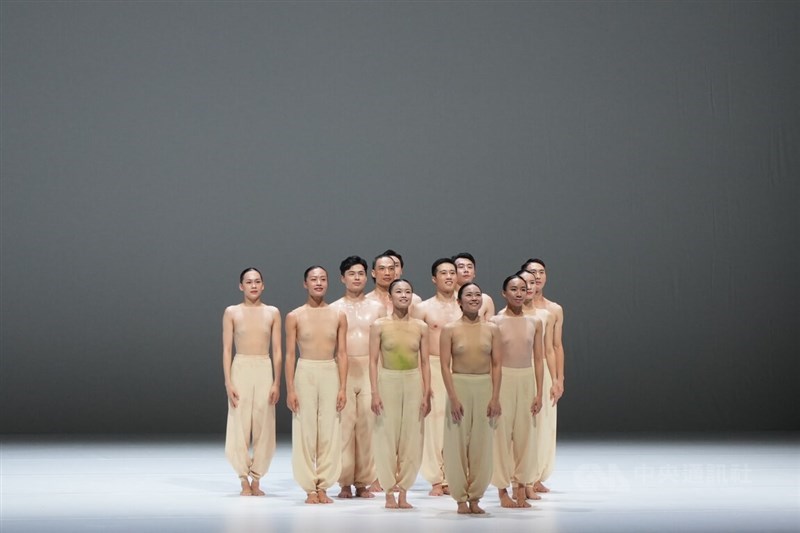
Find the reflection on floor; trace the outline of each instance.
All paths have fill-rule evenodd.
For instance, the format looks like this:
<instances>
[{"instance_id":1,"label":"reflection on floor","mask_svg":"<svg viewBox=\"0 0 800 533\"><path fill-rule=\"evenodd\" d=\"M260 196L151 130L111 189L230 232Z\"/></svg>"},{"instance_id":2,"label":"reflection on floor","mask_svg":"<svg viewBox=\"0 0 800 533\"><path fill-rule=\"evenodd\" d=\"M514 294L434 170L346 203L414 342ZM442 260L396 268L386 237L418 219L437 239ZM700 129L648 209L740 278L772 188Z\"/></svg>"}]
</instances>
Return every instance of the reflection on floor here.
<instances>
[{"instance_id":1,"label":"reflection on floor","mask_svg":"<svg viewBox=\"0 0 800 533\"><path fill-rule=\"evenodd\" d=\"M530 509L501 509L495 489L490 486L482 503L488 514L484 516L459 516L452 498L427 496L427 486L420 477L408 497L414 510L385 510L382 494L373 499L336 500L333 505L304 505L304 494L292 479L289 442L282 442L263 485L267 497L238 497L238 481L224 458L221 438L177 438L169 440L140 437L121 439L3 437L0 447L0 530L4 533L43 531L74 532L98 531L191 532L377 532L411 531L437 533L482 531L505 532L515 528L535 532L706 531L800 531L800 440L796 434L775 436L763 435L735 440L560 439L555 472L547 484L553 489Z\"/></svg>"}]
</instances>

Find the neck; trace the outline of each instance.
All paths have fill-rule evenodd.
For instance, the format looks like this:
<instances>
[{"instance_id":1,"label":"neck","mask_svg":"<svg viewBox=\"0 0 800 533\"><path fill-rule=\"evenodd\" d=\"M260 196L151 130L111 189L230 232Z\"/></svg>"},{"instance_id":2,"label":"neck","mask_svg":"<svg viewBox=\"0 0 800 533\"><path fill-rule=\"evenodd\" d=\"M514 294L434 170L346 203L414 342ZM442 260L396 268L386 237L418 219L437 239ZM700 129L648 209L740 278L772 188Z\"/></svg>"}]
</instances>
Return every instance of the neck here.
<instances>
[{"instance_id":1,"label":"neck","mask_svg":"<svg viewBox=\"0 0 800 533\"><path fill-rule=\"evenodd\" d=\"M243 303L243 305L249 307L253 307L261 305L261 301L260 298L252 299L245 297Z\"/></svg>"},{"instance_id":2,"label":"neck","mask_svg":"<svg viewBox=\"0 0 800 533\"><path fill-rule=\"evenodd\" d=\"M455 291L444 291L437 289L436 296L437 299L442 300L449 301L454 300Z\"/></svg>"},{"instance_id":3,"label":"neck","mask_svg":"<svg viewBox=\"0 0 800 533\"><path fill-rule=\"evenodd\" d=\"M532 299L531 304L533 306L539 306L544 305L545 301L544 297L543 292L539 291L541 292L535 292Z\"/></svg>"},{"instance_id":4,"label":"neck","mask_svg":"<svg viewBox=\"0 0 800 533\"><path fill-rule=\"evenodd\" d=\"M505 311L507 315L518 316L524 315L523 314L523 309L521 305L519 306L514 305L510 303L508 303Z\"/></svg>"},{"instance_id":5,"label":"neck","mask_svg":"<svg viewBox=\"0 0 800 533\"><path fill-rule=\"evenodd\" d=\"M364 299L365 295L363 289L356 291L351 291L347 290L344 296L347 300L351 300L358 301Z\"/></svg>"},{"instance_id":6,"label":"neck","mask_svg":"<svg viewBox=\"0 0 800 533\"><path fill-rule=\"evenodd\" d=\"M408 308L406 308L402 309L394 307L396 308L393 308L392 316L393 314L393 319L400 320L406 319L408 316Z\"/></svg>"},{"instance_id":7,"label":"neck","mask_svg":"<svg viewBox=\"0 0 800 533\"><path fill-rule=\"evenodd\" d=\"M319 297L319 298L311 296L309 296L306 303L309 307L315 308L324 307L326 304L323 297Z\"/></svg>"},{"instance_id":8,"label":"neck","mask_svg":"<svg viewBox=\"0 0 800 533\"><path fill-rule=\"evenodd\" d=\"M467 323L476 323L480 321L480 320L478 312L470 313L462 311L462 315L461 320Z\"/></svg>"}]
</instances>

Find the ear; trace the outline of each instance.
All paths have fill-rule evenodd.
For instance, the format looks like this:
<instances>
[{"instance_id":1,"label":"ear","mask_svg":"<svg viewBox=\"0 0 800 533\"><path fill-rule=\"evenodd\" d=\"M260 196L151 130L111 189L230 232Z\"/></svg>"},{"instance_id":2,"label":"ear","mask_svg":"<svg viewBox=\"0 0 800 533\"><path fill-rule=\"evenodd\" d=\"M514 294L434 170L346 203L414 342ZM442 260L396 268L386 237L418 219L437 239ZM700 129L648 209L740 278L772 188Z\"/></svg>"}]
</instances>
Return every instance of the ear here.
<instances>
[{"instance_id":1,"label":"ear","mask_svg":"<svg viewBox=\"0 0 800 533\"><path fill-rule=\"evenodd\" d=\"M240 283L239 286L239 290L242 292L244 292L244 288L242 283Z\"/></svg>"}]
</instances>

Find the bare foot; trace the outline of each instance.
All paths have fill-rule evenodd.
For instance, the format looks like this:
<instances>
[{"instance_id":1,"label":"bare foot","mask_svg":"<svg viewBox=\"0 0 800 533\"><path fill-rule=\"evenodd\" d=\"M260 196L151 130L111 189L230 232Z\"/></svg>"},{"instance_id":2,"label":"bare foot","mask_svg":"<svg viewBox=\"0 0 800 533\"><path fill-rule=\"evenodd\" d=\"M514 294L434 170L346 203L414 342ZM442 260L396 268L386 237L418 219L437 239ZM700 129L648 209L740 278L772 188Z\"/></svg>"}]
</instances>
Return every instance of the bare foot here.
<instances>
[{"instance_id":1,"label":"bare foot","mask_svg":"<svg viewBox=\"0 0 800 533\"><path fill-rule=\"evenodd\" d=\"M367 489L372 493L383 492L383 489L378 480L375 480L371 486Z\"/></svg>"},{"instance_id":2,"label":"bare foot","mask_svg":"<svg viewBox=\"0 0 800 533\"><path fill-rule=\"evenodd\" d=\"M450 495L449 486L445 484L442 484L442 490L444 495Z\"/></svg>"},{"instance_id":3,"label":"bare foot","mask_svg":"<svg viewBox=\"0 0 800 533\"><path fill-rule=\"evenodd\" d=\"M306 504L319 504L320 502L318 496L316 492L311 492L307 494L307 497L305 501Z\"/></svg>"},{"instance_id":4,"label":"bare foot","mask_svg":"<svg viewBox=\"0 0 800 533\"><path fill-rule=\"evenodd\" d=\"M407 502L407 491L400 489L399 494L399 507L402 509L409 509L413 508L413 506Z\"/></svg>"},{"instance_id":5,"label":"bare foot","mask_svg":"<svg viewBox=\"0 0 800 533\"><path fill-rule=\"evenodd\" d=\"M526 498L530 500L541 500L541 496L538 495L535 490L533 485L526 485Z\"/></svg>"},{"instance_id":6,"label":"bare foot","mask_svg":"<svg viewBox=\"0 0 800 533\"><path fill-rule=\"evenodd\" d=\"M521 484L516 487L515 492L516 506L522 508L528 508L532 506L526 501L526 488L524 484Z\"/></svg>"},{"instance_id":7,"label":"bare foot","mask_svg":"<svg viewBox=\"0 0 800 533\"><path fill-rule=\"evenodd\" d=\"M263 496L266 494L260 488L260 481L257 479L253 479L250 484L252 495L257 496Z\"/></svg>"},{"instance_id":8,"label":"bare foot","mask_svg":"<svg viewBox=\"0 0 800 533\"><path fill-rule=\"evenodd\" d=\"M536 493L537 492L542 493L546 493L550 492L550 489L548 488L539 481L538 481L534 483L533 487Z\"/></svg>"},{"instance_id":9,"label":"bare foot","mask_svg":"<svg viewBox=\"0 0 800 533\"><path fill-rule=\"evenodd\" d=\"M241 490L240 495L243 496L252 496L253 494L251 487L249 482L245 479L246 480L241 480Z\"/></svg>"},{"instance_id":10,"label":"bare foot","mask_svg":"<svg viewBox=\"0 0 800 533\"><path fill-rule=\"evenodd\" d=\"M365 498L373 498L374 494L366 487L356 487L355 494L356 497Z\"/></svg>"},{"instance_id":11,"label":"bare foot","mask_svg":"<svg viewBox=\"0 0 800 533\"><path fill-rule=\"evenodd\" d=\"M517 506L516 502L508 495L507 489L498 489L498 493L501 507L506 508L516 508Z\"/></svg>"},{"instance_id":12,"label":"bare foot","mask_svg":"<svg viewBox=\"0 0 800 533\"><path fill-rule=\"evenodd\" d=\"M470 514L470 510L466 502L457 502L457 513L460 514Z\"/></svg>"},{"instance_id":13,"label":"bare foot","mask_svg":"<svg viewBox=\"0 0 800 533\"><path fill-rule=\"evenodd\" d=\"M339 498L343 498L348 499L353 497L352 489L350 485L346 486L342 486L340 493L336 496Z\"/></svg>"},{"instance_id":14,"label":"bare foot","mask_svg":"<svg viewBox=\"0 0 800 533\"><path fill-rule=\"evenodd\" d=\"M318 502L322 504L326 504L333 503L333 500L327 496L327 494L325 490L320 489L317 491L318 501Z\"/></svg>"},{"instance_id":15,"label":"bare foot","mask_svg":"<svg viewBox=\"0 0 800 533\"><path fill-rule=\"evenodd\" d=\"M385 496L386 504L385 502L385 507L389 509L396 509L398 508L398 504L396 500L395 499L394 495L391 491L387 491Z\"/></svg>"},{"instance_id":16,"label":"bare foot","mask_svg":"<svg viewBox=\"0 0 800 533\"><path fill-rule=\"evenodd\" d=\"M470 512L473 514L486 514L485 510L481 508L478 504L480 500L470 500L469 503Z\"/></svg>"},{"instance_id":17,"label":"bare foot","mask_svg":"<svg viewBox=\"0 0 800 533\"><path fill-rule=\"evenodd\" d=\"M441 496L445 494L445 493L441 484L434 484L429 492L430 497L431 496Z\"/></svg>"}]
</instances>

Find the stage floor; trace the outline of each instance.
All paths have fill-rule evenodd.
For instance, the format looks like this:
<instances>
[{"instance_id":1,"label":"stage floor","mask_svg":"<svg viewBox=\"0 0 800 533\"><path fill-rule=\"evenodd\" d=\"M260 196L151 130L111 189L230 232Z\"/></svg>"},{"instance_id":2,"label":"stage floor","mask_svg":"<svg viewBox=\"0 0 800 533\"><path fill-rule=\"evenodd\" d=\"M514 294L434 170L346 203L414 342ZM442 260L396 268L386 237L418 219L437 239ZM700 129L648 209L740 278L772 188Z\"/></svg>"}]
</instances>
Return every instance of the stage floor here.
<instances>
[{"instance_id":1,"label":"stage floor","mask_svg":"<svg viewBox=\"0 0 800 533\"><path fill-rule=\"evenodd\" d=\"M332 505L303 505L304 494L292 479L289 442L281 442L268 475L262 483L266 497L240 497L238 481L224 458L222 438L176 438L171 440L140 437L125 439L3 437L0 447L0 530L4 533L51 531L63 532L114 531L264 533L366 531L381 533L399 531L435 532L510 531L512 527L535 532L705 531L735 532L800 531L800 440L796 434L719 440L677 439L560 439L556 470L547 484L553 489L530 509L501 509L495 488L489 487L482 504L489 514L482 516L463 516L455 514L455 502L449 497L429 497L425 482L420 477L408 496L414 510L384 510L382 493L373 499L338 500ZM333 498L339 486L328 492Z\"/></svg>"}]
</instances>

